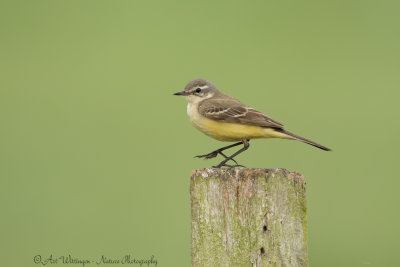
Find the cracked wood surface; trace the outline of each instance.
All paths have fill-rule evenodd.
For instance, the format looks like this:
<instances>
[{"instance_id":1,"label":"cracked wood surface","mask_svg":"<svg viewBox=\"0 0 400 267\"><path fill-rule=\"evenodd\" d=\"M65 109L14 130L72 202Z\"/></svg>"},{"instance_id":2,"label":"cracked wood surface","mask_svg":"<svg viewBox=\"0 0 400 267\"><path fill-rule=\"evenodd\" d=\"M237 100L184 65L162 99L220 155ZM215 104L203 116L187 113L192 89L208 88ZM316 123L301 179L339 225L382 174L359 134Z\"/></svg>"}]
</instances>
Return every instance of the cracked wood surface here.
<instances>
[{"instance_id":1,"label":"cracked wood surface","mask_svg":"<svg viewBox=\"0 0 400 267\"><path fill-rule=\"evenodd\" d=\"M305 182L301 174L281 169L203 169L193 171L191 175L190 193L191 197L191 244L192 266L308 266L307 233Z\"/></svg>"}]
</instances>

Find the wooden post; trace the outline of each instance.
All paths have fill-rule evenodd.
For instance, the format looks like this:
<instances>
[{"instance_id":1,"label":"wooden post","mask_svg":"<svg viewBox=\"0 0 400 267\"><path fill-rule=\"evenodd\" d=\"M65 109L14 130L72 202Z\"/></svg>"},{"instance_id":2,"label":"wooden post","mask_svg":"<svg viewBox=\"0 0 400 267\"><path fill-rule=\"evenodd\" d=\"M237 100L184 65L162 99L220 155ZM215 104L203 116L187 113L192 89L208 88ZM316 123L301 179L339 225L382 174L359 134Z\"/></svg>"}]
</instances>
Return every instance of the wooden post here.
<instances>
[{"instance_id":1,"label":"wooden post","mask_svg":"<svg viewBox=\"0 0 400 267\"><path fill-rule=\"evenodd\" d=\"M307 233L306 208L305 181L301 174L281 169L203 169L192 171L191 176L190 192L191 196L191 246L192 266L293 266L308 266Z\"/></svg>"}]
</instances>

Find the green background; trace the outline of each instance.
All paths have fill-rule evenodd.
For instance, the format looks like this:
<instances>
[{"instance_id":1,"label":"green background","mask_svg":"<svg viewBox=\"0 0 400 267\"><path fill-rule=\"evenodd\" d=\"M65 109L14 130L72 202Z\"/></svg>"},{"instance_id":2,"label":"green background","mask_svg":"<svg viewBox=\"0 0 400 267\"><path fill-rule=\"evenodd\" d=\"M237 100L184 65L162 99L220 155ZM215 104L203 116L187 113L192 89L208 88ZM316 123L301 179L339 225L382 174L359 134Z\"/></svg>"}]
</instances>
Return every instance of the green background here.
<instances>
[{"instance_id":1,"label":"green background","mask_svg":"<svg viewBox=\"0 0 400 267\"><path fill-rule=\"evenodd\" d=\"M212 81L224 92L284 123L288 130L332 148L333 152L325 152L299 142L280 140L255 140L247 152L238 157L239 162L249 167L280 168L301 172L307 180L309 247L310 266L399 266L399 170L399 120L400 22L398 1L204 1L195 3L187 1L2 1L0 5L0 236L1 266L34 266L33 257L39 253L43 257L69 255L82 259L99 259L101 255L117 258L129 253L138 258L147 259L154 255L160 266L190 266L190 216L189 177L191 170L211 166L219 161L194 159L194 155L206 153L226 144L210 139L191 126L186 115L186 100L171 95L192 79L202 77Z\"/></svg>"}]
</instances>

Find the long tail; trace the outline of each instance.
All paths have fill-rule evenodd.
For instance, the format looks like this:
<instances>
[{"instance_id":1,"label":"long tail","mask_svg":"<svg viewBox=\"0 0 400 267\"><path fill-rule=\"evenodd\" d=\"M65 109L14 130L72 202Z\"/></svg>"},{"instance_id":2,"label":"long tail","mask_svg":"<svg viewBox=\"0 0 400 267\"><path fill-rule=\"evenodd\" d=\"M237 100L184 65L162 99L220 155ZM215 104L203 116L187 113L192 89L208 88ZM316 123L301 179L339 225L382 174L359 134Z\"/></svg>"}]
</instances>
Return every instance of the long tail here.
<instances>
[{"instance_id":1,"label":"long tail","mask_svg":"<svg viewBox=\"0 0 400 267\"><path fill-rule=\"evenodd\" d=\"M296 140L302 141L303 142L321 149L326 151L330 151L332 150L328 148L312 141L302 137L296 135L283 129L279 129L279 132L283 133Z\"/></svg>"}]
</instances>

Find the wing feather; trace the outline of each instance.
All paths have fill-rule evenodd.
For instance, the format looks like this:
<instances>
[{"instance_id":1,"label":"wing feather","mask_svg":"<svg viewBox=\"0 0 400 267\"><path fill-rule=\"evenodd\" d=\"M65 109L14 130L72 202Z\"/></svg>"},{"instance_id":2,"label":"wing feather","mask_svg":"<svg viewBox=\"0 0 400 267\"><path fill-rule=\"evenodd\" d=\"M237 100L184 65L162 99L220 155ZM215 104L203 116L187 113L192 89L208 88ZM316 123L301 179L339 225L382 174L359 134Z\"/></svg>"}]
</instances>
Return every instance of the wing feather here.
<instances>
[{"instance_id":1,"label":"wing feather","mask_svg":"<svg viewBox=\"0 0 400 267\"><path fill-rule=\"evenodd\" d=\"M235 99L231 98L221 98L219 99L207 99L199 103L198 111L202 115L208 118L224 122L236 123L259 126L264 127L268 127L282 129L284 125L274 120L262 113L256 110L245 105L239 101Z\"/></svg>"}]
</instances>

